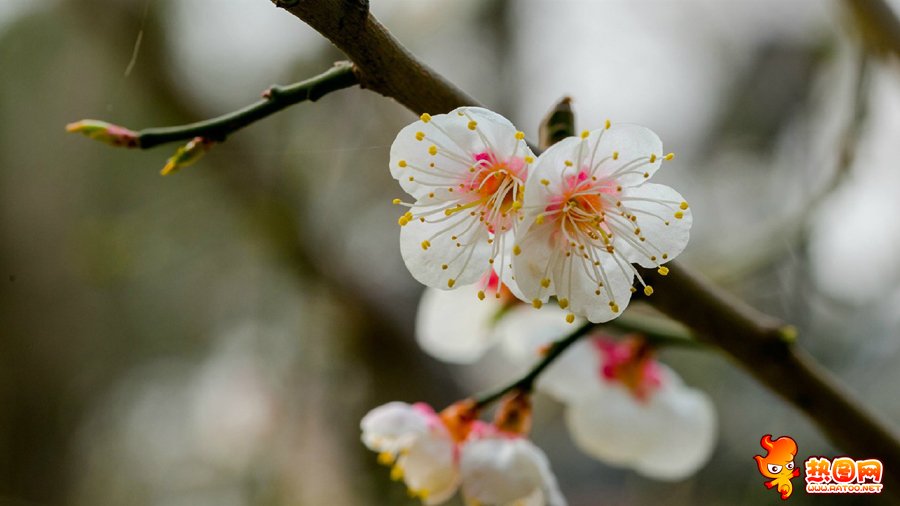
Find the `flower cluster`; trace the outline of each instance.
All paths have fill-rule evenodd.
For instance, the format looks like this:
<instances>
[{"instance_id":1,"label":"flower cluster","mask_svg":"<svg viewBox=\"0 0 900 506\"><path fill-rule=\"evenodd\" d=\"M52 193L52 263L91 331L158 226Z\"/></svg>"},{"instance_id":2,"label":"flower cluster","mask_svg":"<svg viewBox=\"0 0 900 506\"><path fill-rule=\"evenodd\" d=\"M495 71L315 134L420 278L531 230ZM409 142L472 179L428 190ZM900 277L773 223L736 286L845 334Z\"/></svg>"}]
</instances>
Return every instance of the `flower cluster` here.
<instances>
[{"instance_id":1,"label":"flower cluster","mask_svg":"<svg viewBox=\"0 0 900 506\"><path fill-rule=\"evenodd\" d=\"M664 155L659 137L644 127L606 122L604 128L561 140L536 159L524 139L524 134L503 117L481 108L463 107L445 115L425 115L399 133L391 148L390 172L416 201L410 203L394 200L410 209L400 217L402 257L413 276L425 285L446 290L474 283L493 271L515 296L539 308L554 295L570 323L579 315L595 323L611 320L622 312L630 300L635 276L648 296L654 290L644 282L633 263L667 273L663 264L677 256L687 244L691 222L690 208L679 193L666 186L645 182L672 154Z\"/></svg>"},{"instance_id":2,"label":"flower cluster","mask_svg":"<svg viewBox=\"0 0 900 506\"><path fill-rule=\"evenodd\" d=\"M473 401L465 399L438 413L424 403L410 404L395 401L373 409L361 420L362 440L369 449L379 452L379 462L391 466L391 477L397 480L403 480L412 496L420 498L424 504L439 504L448 500L460 489L467 504L492 505L537 504L553 506L566 505L543 452L522 435L518 426L504 423L501 415L494 425L476 420L477 409ZM530 416L517 398L505 403L507 413L510 409L518 411L506 419L521 420Z\"/></svg>"},{"instance_id":3,"label":"flower cluster","mask_svg":"<svg viewBox=\"0 0 900 506\"><path fill-rule=\"evenodd\" d=\"M674 371L655 360L652 348L637 335L617 341L600 334L590 334L567 349L537 380L537 388L567 405L566 422L576 445L589 455L612 465L630 468L647 477L664 480L679 480L696 472L710 457L716 438L716 414L709 398L703 393L684 384ZM565 311L549 306L536 312L523 305L511 306L490 302L486 304L464 293L452 296L453 313L449 314L427 300L450 297L454 293L427 288L420 304L417 320L417 337L424 350L436 358L449 362L473 362L481 358L489 347L496 346L504 357L517 368L529 368L555 342L570 332L570 326L560 317ZM444 332L453 321L459 334L451 336ZM443 338L442 345L434 344Z\"/></svg>"}]
</instances>

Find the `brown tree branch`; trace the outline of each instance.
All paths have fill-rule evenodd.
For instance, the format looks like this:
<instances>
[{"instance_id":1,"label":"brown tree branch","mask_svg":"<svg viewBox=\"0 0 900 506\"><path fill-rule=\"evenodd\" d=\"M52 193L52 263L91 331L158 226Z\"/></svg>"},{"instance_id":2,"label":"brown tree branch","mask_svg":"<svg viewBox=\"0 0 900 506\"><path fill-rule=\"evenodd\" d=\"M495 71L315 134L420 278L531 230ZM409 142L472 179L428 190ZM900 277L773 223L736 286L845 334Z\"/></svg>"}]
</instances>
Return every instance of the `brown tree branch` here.
<instances>
[{"instance_id":1,"label":"brown tree branch","mask_svg":"<svg viewBox=\"0 0 900 506\"><path fill-rule=\"evenodd\" d=\"M763 384L808 415L835 443L854 455L880 458L888 469L900 469L900 438L895 427L860 404L852 393L809 355L794 344L797 331L774 318L757 311L679 265L673 266L668 277L646 269L642 274L657 289L649 301L662 312L688 326L701 339L721 348ZM321 0L316 2L275 0L275 3L310 25L344 51L357 67L361 85L393 98L415 112L443 113L462 105L478 105L475 101L419 62L393 38L368 11L366 0Z\"/></svg>"}]
</instances>

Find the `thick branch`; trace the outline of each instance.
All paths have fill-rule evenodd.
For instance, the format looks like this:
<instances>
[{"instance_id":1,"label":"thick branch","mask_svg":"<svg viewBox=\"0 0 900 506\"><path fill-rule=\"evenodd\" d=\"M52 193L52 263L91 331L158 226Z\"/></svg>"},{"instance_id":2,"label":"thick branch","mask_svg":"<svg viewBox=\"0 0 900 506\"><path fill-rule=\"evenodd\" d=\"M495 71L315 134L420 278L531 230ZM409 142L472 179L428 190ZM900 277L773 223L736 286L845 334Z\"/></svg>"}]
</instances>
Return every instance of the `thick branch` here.
<instances>
[{"instance_id":1,"label":"thick branch","mask_svg":"<svg viewBox=\"0 0 900 506\"><path fill-rule=\"evenodd\" d=\"M170 142L187 140L200 137L219 142L223 141L228 135L253 123L295 104L305 101L314 101L331 92L350 87L359 83L349 62L337 62L334 67L319 75L301 82L284 86L271 86L263 95L263 99L236 111L215 118L186 125L146 129L136 132L138 141L137 148L146 149Z\"/></svg>"},{"instance_id":2,"label":"thick branch","mask_svg":"<svg viewBox=\"0 0 900 506\"><path fill-rule=\"evenodd\" d=\"M356 65L360 85L396 100L417 114L447 112L460 106L478 105L477 101L457 88L438 74L414 58L375 18L368 10L368 0L328 0L306 1L272 0L277 5L283 7L326 37L350 58Z\"/></svg>"},{"instance_id":3,"label":"thick branch","mask_svg":"<svg viewBox=\"0 0 900 506\"><path fill-rule=\"evenodd\" d=\"M879 457L888 468L900 469L900 438L892 426L854 400L852 394L810 356L793 345L794 330L780 322L749 307L680 266L674 266L667 278L652 272L644 272L645 279L657 288L650 302L664 313L688 326L700 338L721 348L764 384L809 415L836 444L855 455ZM276 4L282 6L320 32L348 55L357 67L361 85L395 99L415 112L445 112L462 105L478 105L475 101L413 58L368 11L365 0L322 0L315 2L276 0Z\"/></svg>"}]
</instances>

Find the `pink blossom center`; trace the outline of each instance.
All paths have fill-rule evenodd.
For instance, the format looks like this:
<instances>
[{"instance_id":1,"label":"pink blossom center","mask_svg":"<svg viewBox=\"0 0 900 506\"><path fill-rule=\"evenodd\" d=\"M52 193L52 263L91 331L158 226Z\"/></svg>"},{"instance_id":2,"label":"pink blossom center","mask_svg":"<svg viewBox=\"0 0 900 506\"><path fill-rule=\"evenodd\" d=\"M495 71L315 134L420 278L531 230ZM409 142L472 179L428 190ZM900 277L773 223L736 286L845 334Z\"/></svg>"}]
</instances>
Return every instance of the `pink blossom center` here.
<instances>
[{"instance_id":1,"label":"pink blossom center","mask_svg":"<svg viewBox=\"0 0 900 506\"><path fill-rule=\"evenodd\" d=\"M653 356L653 351L646 341L638 336L631 336L617 342L607 338L599 337L594 338L593 343L600 356L600 376L606 381L619 383L626 387L637 399L645 401L662 385L662 377L660 368Z\"/></svg>"}]
</instances>

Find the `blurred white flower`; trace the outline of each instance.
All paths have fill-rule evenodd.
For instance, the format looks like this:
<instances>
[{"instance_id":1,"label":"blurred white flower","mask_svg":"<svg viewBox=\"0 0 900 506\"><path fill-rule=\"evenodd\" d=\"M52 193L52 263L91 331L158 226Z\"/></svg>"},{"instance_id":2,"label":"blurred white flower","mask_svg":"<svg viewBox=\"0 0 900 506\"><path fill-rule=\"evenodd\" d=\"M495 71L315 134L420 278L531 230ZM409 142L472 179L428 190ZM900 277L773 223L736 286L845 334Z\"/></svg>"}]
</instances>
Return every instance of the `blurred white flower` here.
<instances>
[{"instance_id":1,"label":"blurred white flower","mask_svg":"<svg viewBox=\"0 0 900 506\"><path fill-rule=\"evenodd\" d=\"M401 252L408 269L416 279L427 286L445 289L474 283L482 277L496 260L501 279L509 279L507 253L512 247L510 234L518 221L528 169L534 158L522 134L505 118L488 110L475 107L461 107L449 113L433 116L423 114L420 120L401 130L392 145L390 155L390 171L403 189L416 200L399 220L401 227Z\"/></svg>"},{"instance_id":2,"label":"blurred white flower","mask_svg":"<svg viewBox=\"0 0 900 506\"><path fill-rule=\"evenodd\" d=\"M379 463L392 466L391 475L393 479L403 479L411 495L421 498L424 504L439 504L453 496L459 486L459 475L457 463L458 448L453 435L437 413L428 405L421 403L412 405L395 401L373 409L361 420L362 441L369 449L379 452Z\"/></svg>"},{"instance_id":3,"label":"blurred white flower","mask_svg":"<svg viewBox=\"0 0 900 506\"><path fill-rule=\"evenodd\" d=\"M496 431L479 437L475 435L461 450L460 467L463 494L468 504L499 505L539 505L564 506L566 502L559 490L556 479L550 468L548 460L544 453L526 438L503 432Z\"/></svg>"},{"instance_id":4,"label":"blurred white flower","mask_svg":"<svg viewBox=\"0 0 900 506\"><path fill-rule=\"evenodd\" d=\"M566 404L566 422L575 443L588 454L610 464L631 468L643 475L660 480L677 480L696 472L710 457L716 438L716 415L712 403L705 394L684 384L674 371L654 360L651 348L641 338L626 338L617 342L597 336L589 336L575 343L558 358L538 379L537 388L550 394ZM504 349L513 360L526 364L534 363L549 343L565 336L569 327L560 317L563 311L549 306L535 312L524 307L512 310L497 327Z\"/></svg>"},{"instance_id":5,"label":"blurred white flower","mask_svg":"<svg viewBox=\"0 0 900 506\"><path fill-rule=\"evenodd\" d=\"M647 267L659 267L679 254L687 244L692 219L690 210L680 194L669 187L645 182L670 155L663 155L661 142L655 133L645 127L623 124L611 125L607 122L606 128L565 139L552 146L539 157L526 182L523 217L514 248L513 266L519 290L538 308L555 294L562 309L568 309L570 322L576 314L594 322L605 322L617 317L629 302L635 275L643 282L632 263ZM645 286L645 293L652 294L652 287Z\"/></svg>"},{"instance_id":6,"label":"blurred white flower","mask_svg":"<svg viewBox=\"0 0 900 506\"><path fill-rule=\"evenodd\" d=\"M442 361L453 363L474 363L496 342L494 328L506 309L519 302L505 284L500 283L498 275L493 271L478 284L464 286L452 291L426 288L419 303L416 324L416 337L419 345L428 354Z\"/></svg>"},{"instance_id":7,"label":"blurred white flower","mask_svg":"<svg viewBox=\"0 0 900 506\"><path fill-rule=\"evenodd\" d=\"M521 434L503 431L496 426L476 420L476 409L473 401L463 400L438 413L423 403L411 405L401 402L392 402L371 410L361 421L363 443L370 449L379 452L379 462L392 466L391 477L404 480L411 495L422 500L424 504L440 504L451 498L460 487L466 504L489 506L562 506L566 504L544 453Z\"/></svg>"}]
</instances>

